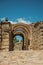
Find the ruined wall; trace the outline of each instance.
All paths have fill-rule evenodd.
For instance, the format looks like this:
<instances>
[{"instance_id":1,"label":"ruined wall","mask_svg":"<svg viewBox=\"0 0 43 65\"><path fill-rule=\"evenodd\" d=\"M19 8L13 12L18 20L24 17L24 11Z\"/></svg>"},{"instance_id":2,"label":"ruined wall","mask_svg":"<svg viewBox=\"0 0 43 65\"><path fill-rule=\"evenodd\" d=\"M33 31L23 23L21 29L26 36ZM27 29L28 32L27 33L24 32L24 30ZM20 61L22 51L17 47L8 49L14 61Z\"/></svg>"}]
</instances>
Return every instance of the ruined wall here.
<instances>
[{"instance_id":1,"label":"ruined wall","mask_svg":"<svg viewBox=\"0 0 43 65\"><path fill-rule=\"evenodd\" d=\"M6 22L1 22L0 25L1 29L0 27L0 47L3 51L4 49L8 50L9 46L9 29L10 27L8 22L4 23Z\"/></svg>"},{"instance_id":2,"label":"ruined wall","mask_svg":"<svg viewBox=\"0 0 43 65\"><path fill-rule=\"evenodd\" d=\"M43 49L43 22L39 22L30 24L25 24L21 23L23 24L20 23L16 25L17 24L11 24L8 22L0 22L0 49L4 49L9 50L9 43L12 43L10 42L11 38L10 32L14 29L14 33L16 31L17 33L16 29L20 29L20 27L25 30L26 29L27 29L28 34L26 39L28 39L27 43L28 42L31 43L27 46L29 51L29 49L35 49L33 50L39 49ZM24 30L26 36L26 34L27 34ZM11 25L11 26L10 27L10 25ZM26 28L25 27L26 25ZM10 36L10 37L9 38L9 36Z\"/></svg>"},{"instance_id":3,"label":"ruined wall","mask_svg":"<svg viewBox=\"0 0 43 65\"><path fill-rule=\"evenodd\" d=\"M32 49L43 49L43 22L36 22L38 23L33 23L32 26ZM41 39L41 37L42 37L42 38Z\"/></svg>"},{"instance_id":4,"label":"ruined wall","mask_svg":"<svg viewBox=\"0 0 43 65\"><path fill-rule=\"evenodd\" d=\"M1 22L0 25L0 48L1 50L1 46L2 38L2 33Z\"/></svg>"}]
</instances>

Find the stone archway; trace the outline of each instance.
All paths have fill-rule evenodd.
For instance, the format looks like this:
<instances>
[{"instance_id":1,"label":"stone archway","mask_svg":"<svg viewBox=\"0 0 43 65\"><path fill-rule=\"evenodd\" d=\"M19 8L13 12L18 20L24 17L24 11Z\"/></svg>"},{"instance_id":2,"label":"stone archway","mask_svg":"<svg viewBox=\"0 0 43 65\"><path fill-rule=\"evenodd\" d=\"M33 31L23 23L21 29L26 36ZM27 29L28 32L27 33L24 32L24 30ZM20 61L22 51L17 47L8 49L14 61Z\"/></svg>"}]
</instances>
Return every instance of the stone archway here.
<instances>
[{"instance_id":1,"label":"stone archway","mask_svg":"<svg viewBox=\"0 0 43 65\"><path fill-rule=\"evenodd\" d=\"M14 41L13 46L14 44L13 49L14 50L24 50L24 39L25 39L23 33L16 33L13 37L13 38L18 35L20 35L22 37L23 41L22 43L20 43L16 42L16 44Z\"/></svg>"},{"instance_id":2,"label":"stone archway","mask_svg":"<svg viewBox=\"0 0 43 65\"><path fill-rule=\"evenodd\" d=\"M24 39L22 47L22 50L27 50L28 48L28 33L31 31L28 31L28 29L26 25L21 23L22 24L15 24L15 25L10 33L10 41L9 46L9 50L12 51L14 46L13 43L13 37L16 35L21 35L25 38Z\"/></svg>"}]
</instances>

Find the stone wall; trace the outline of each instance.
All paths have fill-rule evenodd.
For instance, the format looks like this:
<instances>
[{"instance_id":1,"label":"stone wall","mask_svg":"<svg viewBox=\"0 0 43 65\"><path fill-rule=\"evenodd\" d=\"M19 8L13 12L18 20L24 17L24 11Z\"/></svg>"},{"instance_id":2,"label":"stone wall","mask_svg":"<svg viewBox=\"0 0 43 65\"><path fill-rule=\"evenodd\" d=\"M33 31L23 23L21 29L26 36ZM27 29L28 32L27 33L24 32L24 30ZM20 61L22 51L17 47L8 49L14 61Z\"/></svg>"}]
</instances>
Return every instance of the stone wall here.
<instances>
[{"instance_id":1,"label":"stone wall","mask_svg":"<svg viewBox=\"0 0 43 65\"><path fill-rule=\"evenodd\" d=\"M38 23L33 23L32 26L32 49L43 49L43 22L36 22ZM42 29L42 33L41 31ZM41 27L42 27L42 28L41 29ZM41 34L42 34L42 35L41 36ZM42 37L42 38L41 39L41 37Z\"/></svg>"},{"instance_id":2,"label":"stone wall","mask_svg":"<svg viewBox=\"0 0 43 65\"><path fill-rule=\"evenodd\" d=\"M1 22L0 25L1 29L0 27L0 46L1 50L7 49L8 51L9 49L8 50L9 46L9 23L5 22L6 23Z\"/></svg>"},{"instance_id":3,"label":"stone wall","mask_svg":"<svg viewBox=\"0 0 43 65\"><path fill-rule=\"evenodd\" d=\"M34 49L34 50L38 49L39 50L39 49L43 49L43 22L32 23L32 24L23 24L24 23L20 24L21 28L25 28L26 29L27 28L28 31L28 36L27 36L28 41L27 42L29 41L30 42L29 45L27 46L28 47L28 49ZM6 49L6 50L9 50L9 42L11 39L10 38L9 35L11 31L13 30L13 27L15 30L16 28L20 28L20 27L17 27L15 28L14 26L15 26L15 24L11 24L11 28L10 25L9 25L10 23L9 22L5 22L3 23L3 22L0 22L0 49ZM25 25L24 27L22 27L22 25ZM17 24L17 26L19 25ZM25 28L25 26L27 27ZM26 32L24 31L26 33Z\"/></svg>"}]
</instances>

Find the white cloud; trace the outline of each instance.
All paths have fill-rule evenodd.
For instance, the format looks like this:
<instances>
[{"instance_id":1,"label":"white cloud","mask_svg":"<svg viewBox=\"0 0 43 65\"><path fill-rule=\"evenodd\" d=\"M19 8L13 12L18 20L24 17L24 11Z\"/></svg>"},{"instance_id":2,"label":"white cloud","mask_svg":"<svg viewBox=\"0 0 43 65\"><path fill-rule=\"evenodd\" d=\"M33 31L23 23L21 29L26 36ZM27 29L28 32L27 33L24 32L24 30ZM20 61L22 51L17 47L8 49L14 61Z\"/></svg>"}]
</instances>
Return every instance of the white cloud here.
<instances>
[{"instance_id":1,"label":"white cloud","mask_svg":"<svg viewBox=\"0 0 43 65\"><path fill-rule=\"evenodd\" d=\"M32 22L28 20L27 22L26 20L22 18L18 18L17 20L18 22L23 23L30 24Z\"/></svg>"},{"instance_id":2,"label":"white cloud","mask_svg":"<svg viewBox=\"0 0 43 65\"><path fill-rule=\"evenodd\" d=\"M1 18L0 19L1 20L5 20L5 17Z\"/></svg>"},{"instance_id":3,"label":"white cloud","mask_svg":"<svg viewBox=\"0 0 43 65\"><path fill-rule=\"evenodd\" d=\"M12 24L16 24L18 22L8 21L11 22Z\"/></svg>"},{"instance_id":4,"label":"white cloud","mask_svg":"<svg viewBox=\"0 0 43 65\"><path fill-rule=\"evenodd\" d=\"M22 18L18 18L17 21L21 23L26 23L26 21Z\"/></svg>"},{"instance_id":5,"label":"white cloud","mask_svg":"<svg viewBox=\"0 0 43 65\"><path fill-rule=\"evenodd\" d=\"M12 24L21 23L29 24L33 23L29 20L25 20L25 18L18 18L14 21L10 21L10 19L9 22L11 22ZM5 17L4 17L0 19L1 20L5 20Z\"/></svg>"},{"instance_id":6,"label":"white cloud","mask_svg":"<svg viewBox=\"0 0 43 65\"><path fill-rule=\"evenodd\" d=\"M14 21L8 21L11 22L13 24L20 23L31 24L32 22L28 20L28 21L22 18L17 18L19 19L15 19L17 20L13 22Z\"/></svg>"}]
</instances>

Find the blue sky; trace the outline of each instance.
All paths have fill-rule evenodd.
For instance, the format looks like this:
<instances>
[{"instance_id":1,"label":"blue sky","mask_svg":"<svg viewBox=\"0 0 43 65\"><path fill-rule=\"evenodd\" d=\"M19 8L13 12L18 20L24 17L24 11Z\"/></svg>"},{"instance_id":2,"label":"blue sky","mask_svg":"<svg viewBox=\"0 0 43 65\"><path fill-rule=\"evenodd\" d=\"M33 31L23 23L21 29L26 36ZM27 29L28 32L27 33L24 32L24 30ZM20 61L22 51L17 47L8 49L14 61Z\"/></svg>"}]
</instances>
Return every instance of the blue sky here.
<instances>
[{"instance_id":1,"label":"blue sky","mask_svg":"<svg viewBox=\"0 0 43 65\"><path fill-rule=\"evenodd\" d=\"M7 16L11 23L13 20L14 23L18 22L31 23L32 22L43 21L43 0L0 0L0 19L3 20L4 20L5 16L6 18ZM19 37L21 36L16 37L19 39L21 39L23 39Z\"/></svg>"},{"instance_id":2,"label":"blue sky","mask_svg":"<svg viewBox=\"0 0 43 65\"><path fill-rule=\"evenodd\" d=\"M20 43L21 40L23 40L22 36L18 35L17 37L16 35L17 41L18 39Z\"/></svg>"},{"instance_id":3,"label":"blue sky","mask_svg":"<svg viewBox=\"0 0 43 65\"><path fill-rule=\"evenodd\" d=\"M20 21L26 22L24 21L29 22L43 21L43 0L0 0L0 19L5 18L3 17L8 17L8 19L15 22ZM21 20L18 20L19 19Z\"/></svg>"}]
</instances>

